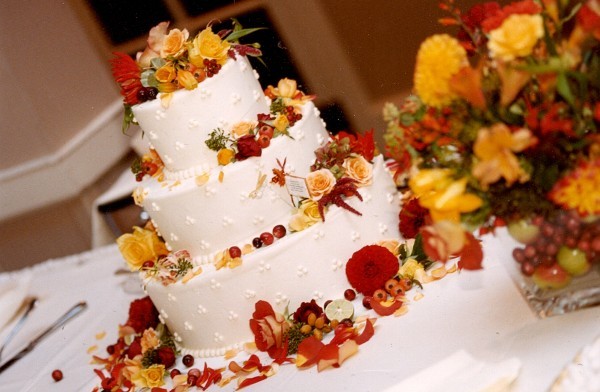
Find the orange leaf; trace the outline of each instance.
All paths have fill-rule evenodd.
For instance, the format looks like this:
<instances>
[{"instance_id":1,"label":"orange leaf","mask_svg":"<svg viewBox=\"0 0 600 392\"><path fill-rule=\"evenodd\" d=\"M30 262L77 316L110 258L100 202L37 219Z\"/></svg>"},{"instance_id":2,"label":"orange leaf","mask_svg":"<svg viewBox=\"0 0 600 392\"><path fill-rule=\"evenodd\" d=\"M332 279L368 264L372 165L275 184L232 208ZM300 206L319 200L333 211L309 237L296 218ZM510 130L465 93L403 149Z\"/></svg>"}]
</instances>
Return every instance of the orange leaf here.
<instances>
[{"instance_id":1,"label":"orange leaf","mask_svg":"<svg viewBox=\"0 0 600 392\"><path fill-rule=\"evenodd\" d=\"M371 305L372 309L380 316L387 316L392 314L403 305L402 300L394 298L391 302L389 301L378 301L372 300Z\"/></svg>"},{"instance_id":2,"label":"orange leaf","mask_svg":"<svg viewBox=\"0 0 600 392\"><path fill-rule=\"evenodd\" d=\"M458 95L465 99L475 107L481 109L485 109L486 105L485 97L481 87L481 81L482 73L480 68L475 69L469 66L465 66L456 74L450 79L450 88Z\"/></svg>"},{"instance_id":3,"label":"orange leaf","mask_svg":"<svg viewBox=\"0 0 600 392\"><path fill-rule=\"evenodd\" d=\"M371 319L367 319L366 322L365 327L361 334L353 339L358 345L360 345L368 341L374 334L374 328L373 323Z\"/></svg>"}]
</instances>

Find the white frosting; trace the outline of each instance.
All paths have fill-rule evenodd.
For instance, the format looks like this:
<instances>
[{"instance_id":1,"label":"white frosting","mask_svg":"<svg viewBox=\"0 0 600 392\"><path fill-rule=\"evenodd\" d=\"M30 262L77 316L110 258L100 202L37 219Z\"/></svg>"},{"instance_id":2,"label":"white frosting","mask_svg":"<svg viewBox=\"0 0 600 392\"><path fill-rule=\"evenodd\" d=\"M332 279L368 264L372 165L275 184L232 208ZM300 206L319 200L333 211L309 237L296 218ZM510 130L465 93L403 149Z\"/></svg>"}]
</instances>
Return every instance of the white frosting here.
<instances>
[{"instance_id":1,"label":"white frosting","mask_svg":"<svg viewBox=\"0 0 600 392\"><path fill-rule=\"evenodd\" d=\"M394 183L384 167L382 157L375 158L373 185L360 189L361 194L369 192L373 200L369 203L361 202L355 197L346 200L363 215L359 216L332 205L324 223L318 223L300 232L288 234L270 245L243 256L242 265L233 269L224 268L217 271L212 264L206 265L201 274L186 283L178 282L168 286L152 281L147 284L148 293L159 310L168 314L167 325L181 337L181 345L189 353L199 356L222 355L229 349L254 338L247 324L252 315L256 301L265 300L271 303L277 312L283 312L287 305L292 312L302 302L308 302L312 299L324 300L342 298L344 292L349 286L345 273L345 264L352 254L363 246L383 240L400 238L397 221L399 209L398 198L390 205L388 195L396 195ZM286 224L290 213L288 209L288 215L277 223ZM387 227L385 234L380 233L382 225ZM170 294L176 298L177 302L168 300ZM191 326L191 331L185 328L186 322ZM231 317L233 312L237 317Z\"/></svg>"},{"instance_id":2,"label":"white frosting","mask_svg":"<svg viewBox=\"0 0 600 392\"><path fill-rule=\"evenodd\" d=\"M236 57L236 61L230 59L215 76L206 79L194 90L176 90L167 108L162 107L160 99L149 101L132 107L135 118L148 135L149 141L162 158L167 170L173 172L205 169L203 165L209 163L216 167L216 152L209 149L205 143L212 131L221 126L226 131L238 121L257 121L257 114L268 113L269 107L256 76L245 57Z\"/></svg>"},{"instance_id":3,"label":"white frosting","mask_svg":"<svg viewBox=\"0 0 600 392\"><path fill-rule=\"evenodd\" d=\"M198 263L202 264L213 261L214 254L232 246L242 246L250 243L263 232L270 232L275 225L285 223L289 220L291 209L291 202L286 189L270 183L273 168L279 168L276 160L294 167L294 175L305 176L315 159L314 150L319 147L319 140L327 140L327 135L320 118L316 116L312 102L308 102L303 109L303 118L290 129L290 137L280 136L272 139L270 146L262 150L262 157L254 157L222 167L215 167L209 173L209 180L201 186L197 184L196 177L159 183L150 177L139 186L144 189L143 207L151 214L154 223L172 249L186 249L194 256ZM260 175L267 175L261 189L256 190ZM294 137L300 132L311 136L298 140ZM222 171L222 183L219 179Z\"/></svg>"}]
</instances>

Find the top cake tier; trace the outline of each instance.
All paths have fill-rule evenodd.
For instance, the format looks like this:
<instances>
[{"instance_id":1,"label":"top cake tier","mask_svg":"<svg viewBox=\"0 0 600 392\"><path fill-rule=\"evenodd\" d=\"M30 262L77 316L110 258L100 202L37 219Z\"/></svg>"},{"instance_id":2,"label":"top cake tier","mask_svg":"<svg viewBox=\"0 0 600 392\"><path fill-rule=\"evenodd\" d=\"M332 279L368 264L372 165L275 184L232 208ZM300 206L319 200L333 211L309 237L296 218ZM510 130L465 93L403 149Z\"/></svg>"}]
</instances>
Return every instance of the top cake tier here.
<instances>
[{"instance_id":1,"label":"top cake tier","mask_svg":"<svg viewBox=\"0 0 600 392\"><path fill-rule=\"evenodd\" d=\"M158 152L168 171L177 172L202 167L203 172L207 167L211 169L217 165L217 153L207 147L206 142L211 132L218 128L228 133L235 124L244 121L256 121L258 114L269 113L269 103L258 81L258 74L254 71L245 57L236 55L235 59L229 59L217 74L204 80L194 90L179 90L174 92L168 105L163 105L160 99L145 102L132 107L135 118L145 132L151 146Z\"/></svg>"}]
</instances>

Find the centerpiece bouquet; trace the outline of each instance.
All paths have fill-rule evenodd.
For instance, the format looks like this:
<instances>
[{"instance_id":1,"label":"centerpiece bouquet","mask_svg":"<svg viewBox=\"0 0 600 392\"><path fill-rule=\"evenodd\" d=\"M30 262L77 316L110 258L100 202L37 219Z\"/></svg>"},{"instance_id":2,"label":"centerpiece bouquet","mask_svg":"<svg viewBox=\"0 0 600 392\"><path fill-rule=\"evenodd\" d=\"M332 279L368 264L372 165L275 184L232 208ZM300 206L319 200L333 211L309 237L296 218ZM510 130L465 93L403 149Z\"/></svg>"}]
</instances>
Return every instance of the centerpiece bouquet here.
<instances>
[{"instance_id":1,"label":"centerpiece bouquet","mask_svg":"<svg viewBox=\"0 0 600 392\"><path fill-rule=\"evenodd\" d=\"M440 22L456 30L456 35L438 34L426 39L419 48L414 75L414 93L399 107L388 103L383 110L388 125L385 135L386 146L398 183L407 187L407 195L400 217L400 230L406 238L420 236L429 258L442 261L458 256L463 269L481 269L484 252L475 236L507 224L509 233L522 244L512 252L524 276L532 276L539 289L561 289L575 277L587 274L600 264L600 223L596 218L600 212L600 18L600 1L524 0L502 6L495 2L480 3L463 13L453 0L443 0L439 6L448 13Z\"/></svg>"}]
</instances>

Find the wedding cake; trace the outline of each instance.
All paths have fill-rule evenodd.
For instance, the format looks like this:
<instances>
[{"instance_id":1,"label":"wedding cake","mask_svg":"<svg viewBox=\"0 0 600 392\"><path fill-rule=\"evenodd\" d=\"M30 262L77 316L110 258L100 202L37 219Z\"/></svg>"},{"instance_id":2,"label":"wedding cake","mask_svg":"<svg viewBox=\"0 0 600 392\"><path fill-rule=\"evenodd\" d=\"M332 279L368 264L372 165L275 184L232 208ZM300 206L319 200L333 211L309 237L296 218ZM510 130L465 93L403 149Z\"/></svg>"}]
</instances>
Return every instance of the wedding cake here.
<instances>
[{"instance_id":1,"label":"wedding cake","mask_svg":"<svg viewBox=\"0 0 600 392\"><path fill-rule=\"evenodd\" d=\"M160 24L151 31L147 49L136 60L120 57L113 62L113 72L122 89L129 119L140 124L151 151L133 166L140 183L133 198L151 217L150 228L136 228L134 233L119 238L119 246L132 270L141 270L145 288L182 351L199 357L221 355L230 349L238 349L254 338L248 324L257 301L266 300L279 312L297 307L302 301L339 299L349 287L344 265L355 251L365 246L399 238L398 225L399 200L395 185L380 155L375 155L372 134L354 135L343 133L331 138L310 96L299 91L294 80L283 79L277 86L262 87L246 56L256 54L255 47L238 43L239 31L215 35L209 27L189 42L187 30L167 29L167 24Z\"/></svg>"}]
</instances>

